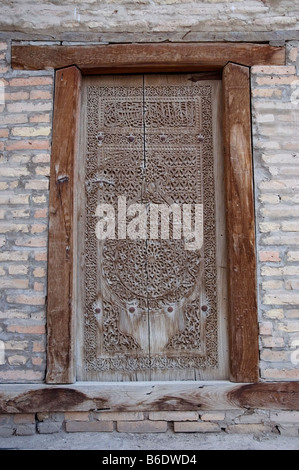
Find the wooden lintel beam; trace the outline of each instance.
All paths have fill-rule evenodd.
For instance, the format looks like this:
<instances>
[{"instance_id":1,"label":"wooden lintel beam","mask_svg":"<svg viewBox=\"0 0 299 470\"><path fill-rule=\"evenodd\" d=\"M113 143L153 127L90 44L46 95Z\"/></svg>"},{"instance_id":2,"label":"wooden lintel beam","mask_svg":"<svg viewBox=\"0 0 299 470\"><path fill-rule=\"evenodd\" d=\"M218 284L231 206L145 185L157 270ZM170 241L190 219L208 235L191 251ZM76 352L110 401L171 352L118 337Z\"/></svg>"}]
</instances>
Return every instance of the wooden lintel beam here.
<instances>
[{"instance_id":1,"label":"wooden lintel beam","mask_svg":"<svg viewBox=\"0 0 299 470\"><path fill-rule=\"evenodd\" d=\"M152 383L148 382L134 383L93 384L85 383L64 386L58 385L13 385L5 384L0 386L0 414L13 413L53 412L106 410L113 411L162 411L221 410L244 409L262 409L299 410L299 382L232 384L228 382L212 383L188 382L168 383Z\"/></svg>"},{"instance_id":2,"label":"wooden lintel beam","mask_svg":"<svg viewBox=\"0 0 299 470\"><path fill-rule=\"evenodd\" d=\"M265 44L241 43L172 43L168 44L123 44L84 46L66 46L12 45L12 68L17 69L39 70L52 68L57 69L69 66L76 65L84 74L107 73L107 69L113 73L122 72L176 71L183 70L187 71L198 70L218 70L223 68L229 61L248 66L257 65L285 65L285 48L272 46Z\"/></svg>"}]
</instances>

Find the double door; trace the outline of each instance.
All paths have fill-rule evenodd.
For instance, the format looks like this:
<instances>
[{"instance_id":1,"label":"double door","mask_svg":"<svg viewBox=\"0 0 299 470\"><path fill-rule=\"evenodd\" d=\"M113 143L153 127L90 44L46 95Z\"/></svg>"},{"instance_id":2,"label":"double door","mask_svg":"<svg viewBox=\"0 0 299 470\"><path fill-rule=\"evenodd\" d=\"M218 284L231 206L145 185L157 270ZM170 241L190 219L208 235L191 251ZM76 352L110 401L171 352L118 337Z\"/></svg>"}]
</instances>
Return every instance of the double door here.
<instances>
[{"instance_id":1,"label":"double door","mask_svg":"<svg viewBox=\"0 0 299 470\"><path fill-rule=\"evenodd\" d=\"M78 253L80 269L78 275L78 380L115 381L227 379L227 357L225 221L221 133L221 82L217 80L204 81L199 74L149 75L98 76L86 78L83 83L79 175L76 203L78 218Z\"/></svg>"}]
</instances>

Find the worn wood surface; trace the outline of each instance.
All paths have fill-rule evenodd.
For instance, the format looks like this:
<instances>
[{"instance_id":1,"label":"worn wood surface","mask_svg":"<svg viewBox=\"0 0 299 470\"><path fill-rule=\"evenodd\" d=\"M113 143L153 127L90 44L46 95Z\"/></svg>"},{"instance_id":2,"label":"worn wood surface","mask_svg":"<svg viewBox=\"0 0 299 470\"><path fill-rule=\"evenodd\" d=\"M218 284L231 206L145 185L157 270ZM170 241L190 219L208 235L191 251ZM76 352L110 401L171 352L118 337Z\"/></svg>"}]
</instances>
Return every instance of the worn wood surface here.
<instances>
[{"instance_id":1,"label":"worn wood surface","mask_svg":"<svg viewBox=\"0 0 299 470\"><path fill-rule=\"evenodd\" d=\"M299 382L236 384L225 382L186 382L168 383L162 382L156 383L143 382L136 384L125 384L121 383L94 385L90 383L78 383L74 385L63 386L27 385L0 385L0 413L64 412L69 411L156 411L227 410L238 409L299 410Z\"/></svg>"},{"instance_id":2,"label":"worn wood surface","mask_svg":"<svg viewBox=\"0 0 299 470\"><path fill-rule=\"evenodd\" d=\"M231 380L238 382L253 382L258 380L258 332L256 294L256 267L253 184L251 141L250 91L249 76L249 68L234 64L228 64L224 69L223 77L224 95L224 141L226 192L228 269L229 313L230 361Z\"/></svg>"},{"instance_id":3,"label":"worn wood surface","mask_svg":"<svg viewBox=\"0 0 299 470\"><path fill-rule=\"evenodd\" d=\"M52 147L50 181L49 249L48 262L48 300L47 323L48 340L47 357L47 375L46 379L48 383L69 383L74 381L74 326L73 307L72 303L74 266L73 259L73 217L74 167L77 144L77 131L79 114L81 73L75 66L57 71L56 76L54 111L54 121Z\"/></svg>"},{"instance_id":4,"label":"worn wood surface","mask_svg":"<svg viewBox=\"0 0 299 470\"><path fill-rule=\"evenodd\" d=\"M12 68L19 69L31 69L38 70L50 68L56 69L68 66L75 65L84 73L95 73L154 72L217 70L221 69L230 61L248 66L257 65L285 65L285 47L275 47L263 44L239 43L203 43L199 44L193 43L171 43L169 44L123 44L84 46L68 46L12 45Z\"/></svg>"}]
</instances>

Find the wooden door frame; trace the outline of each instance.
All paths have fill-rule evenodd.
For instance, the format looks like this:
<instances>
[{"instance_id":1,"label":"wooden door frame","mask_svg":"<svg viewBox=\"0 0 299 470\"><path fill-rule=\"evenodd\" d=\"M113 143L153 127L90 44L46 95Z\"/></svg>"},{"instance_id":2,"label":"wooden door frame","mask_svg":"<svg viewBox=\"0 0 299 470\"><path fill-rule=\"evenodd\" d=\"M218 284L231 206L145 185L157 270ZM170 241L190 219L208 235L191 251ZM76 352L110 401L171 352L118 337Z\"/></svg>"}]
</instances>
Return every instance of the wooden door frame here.
<instances>
[{"instance_id":1,"label":"wooden door frame","mask_svg":"<svg viewBox=\"0 0 299 470\"><path fill-rule=\"evenodd\" d=\"M113 410L189 410L249 408L299 410L299 382L259 383L258 364L258 331L256 293L256 262L254 224L250 114L250 65L285 65L285 48L259 44L217 43L129 44L91 46L12 46L12 67L16 69L39 70L56 68L54 116L50 184L49 249L48 272L48 348L47 384L0 385L0 412L67 411L85 411L103 408ZM75 248L72 232L76 219L74 215L73 196L76 189L76 155L80 109L80 91L82 75L106 73L190 72L223 73L224 137L224 148L226 189L228 273L229 280L230 381L158 383L117 383L105 384L75 383L75 329L74 318L76 266L73 261Z\"/></svg>"},{"instance_id":2,"label":"wooden door frame","mask_svg":"<svg viewBox=\"0 0 299 470\"><path fill-rule=\"evenodd\" d=\"M250 79L248 67L228 62L222 69L223 96L224 174L226 186L227 250L228 258L228 298L229 357L230 380L236 382L258 382L258 337L254 216L250 102ZM76 262L73 232L76 228L76 216L74 212L73 203L76 186L76 169L80 107L80 92L82 73L76 65L56 70L53 136L50 181L50 209L48 275L48 313L47 319L48 341L48 352L47 383L75 383L75 360ZM109 64L109 72L123 71L116 62L115 68ZM140 67L131 65L130 72L141 71ZM175 71L181 71L184 66L179 61ZM84 67L88 74L95 69ZM118 59L123 63L123 56ZM129 54L124 48L123 53ZM100 69L97 63L96 70Z\"/></svg>"},{"instance_id":3,"label":"wooden door frame","mask_svg":"<svg viewBox=\"0 0 299 470\"><path fill-rule=\"evenodd\" d=\"M254 382L258 380L258 332L256 294L256 276L252 164L251 141L249 67L229 63L224 67L223 72L224 173L226 188L227 247L228 261L228 307L230 379L235 382ZM73 383L75 379L75 355L76 269L76 251L74 247L76 226L76 217L73 206L76 189L76 169L80 112L80 92L82 76L76 65L56 71L56 76L50 186L49 254L48 261L48 313L47 320L48 342L48 352L47 383Z\"/></svg>"}]
</instances>

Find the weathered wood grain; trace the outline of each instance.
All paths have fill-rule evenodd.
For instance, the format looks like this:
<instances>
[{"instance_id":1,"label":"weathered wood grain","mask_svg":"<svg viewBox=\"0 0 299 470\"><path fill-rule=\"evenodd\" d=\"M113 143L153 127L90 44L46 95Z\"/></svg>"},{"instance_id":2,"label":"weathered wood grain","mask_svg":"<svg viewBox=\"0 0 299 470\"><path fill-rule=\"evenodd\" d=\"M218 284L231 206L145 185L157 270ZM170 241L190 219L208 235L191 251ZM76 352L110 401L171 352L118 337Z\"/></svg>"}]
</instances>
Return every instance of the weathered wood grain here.
<instances>
[{"instance_id":1,"label":"weathered wood grain","mask_svg":"<svg viewBox=\"0 0 299 470\"><path fill-rule=\"evenodd\" d=\"M255 247L253 183L251 142L250 90L249 77L249 68L230 63L224 69L223 77L224 95L224 142L226 194L227 230L228 272L229 312L230 364L231 380L238 382L254 382L258 380L258 333L256 291L256 260Z\"/></svg>"},{"instance_id":2,"label":"weathered wood grain","mask_svg":"<svg viewBox=\"0 0 299 470\"><path fill-rule=\"evenodd\" d=\"M170 43L168 44L124 44L81 46L58 46L12 45L12 67L16 69L31 69L38 70L50 68L60 68L75 65L84 73L89 74L97 73L154 72L220 70L230 61L248 66L256 65L285 65L285 47L275 47L263 44L241 43L203 43L199 44L193 43Z\"/></svg>"},{"instance_id":3,"label":"weathered wood grain","mask_svg":"<svg viewBox=\"0 0 299 470\"><path fill-rule=\"evenodd\" d=\"M77 139L80 99L80 91L81 75L76 66L60 70L56 74L54 113L54 120L50 178L50 197L49 236L48 275L48 300L47 323L48 338L47 357L47 375L46 379L48 383L70 383L74 381L74 340L73 327L74 321L72 301L73 289L73 213L74 169L75 156L77 149Z\"/></svg>"},{"instance_id":4,"label":"weathered wood grain","mask_svg":"<svg viewBox=\"0 0 299 470\"><path fill-rule=\"evenodd\" d=\"M0 385L0 414L14 413L55 412L78 411L98 411L102 410L117 411L183 411L249 409L260 409L299 410L299 382L241 384L232 384L228 382L202 382L154 383L145 382L137 384L133 383L96 384L86 383L65 386L25 385Z\"/></svg>"}]
</instances>

